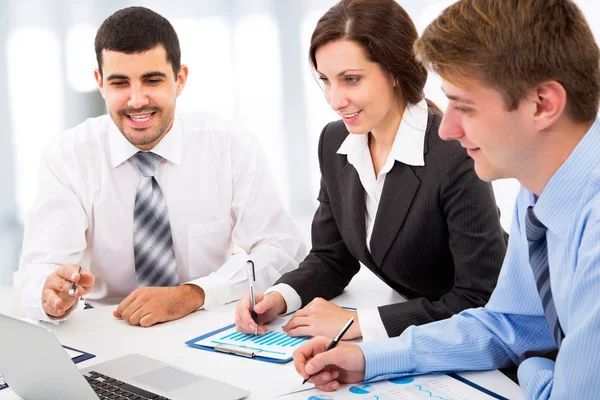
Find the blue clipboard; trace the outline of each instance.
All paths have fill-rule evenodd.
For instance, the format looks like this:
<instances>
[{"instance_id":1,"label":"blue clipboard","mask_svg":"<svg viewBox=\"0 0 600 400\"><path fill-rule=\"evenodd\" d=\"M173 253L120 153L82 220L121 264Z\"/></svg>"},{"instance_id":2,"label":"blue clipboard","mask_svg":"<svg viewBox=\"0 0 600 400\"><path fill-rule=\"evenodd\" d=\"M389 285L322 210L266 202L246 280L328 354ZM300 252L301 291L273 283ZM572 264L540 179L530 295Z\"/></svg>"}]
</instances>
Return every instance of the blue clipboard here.
<instances>
[{"instance_id":1,"label":"blue clipboard","mask_svg":"<svg viewBox=\"0 0 600 400\"><path fill-rule=\"evenodd\" d=\"M225 354L228 354L239 357L248 358L260 361L273 363L284 364L292 361L293 357L289 357L288 359L276 359L263 356L256 355L248 356L237 354L229 352L223 352L215 350L215 347L200 345L196 342L198 342L220 333L231 328L235 327L235 324L231 324L217 330L208 333L190 340L186 341L185 344L191 347L203 350Z\"/></svg>"},{"instance_id":2,"label":"blue clipboard","mask_svg":"<svg viewBox=\"0 0 600 400\"><path fill-rule=\"evenodd\" d=\"M95 357L95 355L90 353L85 352L71 347L63 345L63 348L80 353L82 354L72 358L73 363L79 363Z\"/></svg>"},{"instance_id":3,"label":"blue clipboard","mask_svg":"<svg viewBox=\"0 0 600 400\"><path fill-rule=\"evenodd\" d=\"M193 339L186 341L185 344L198 349L205 350L213 352L217 352L225 354L229 354L240 357L247 358L251 358L255 360L266 362L274 363L283 364L287 363L293 360L293 356L286 359L277 359L263 356L255 355L251 357L245 355L241 355L233 353L227 353L215 350L215 348L210 346L206 346L197 344L197 342L201 341L210 337L218 334L235 326L235 324L231 324L219 329L197 337ZM350 310L357 310L353 307L342 306L342 308ZM294 312L289 312L286 316L294 314Z\"/></svg>"},{"instance_id":4,"label":"blue clipboard","mask_svg":"<svg viewBox=\"0 0 600 400\"><path fill-rule=\"evenodd\" d=\"M72 358L73 363L78 363L95 357L95 355L90 353L85 352L68 346L63 346L63 348L80 353L82 353L77 356ZM0 390L4 389L8 387L8 384L4 383L2 382L4 382L1 375L0 376Z\"/></svg>"}]
</instances>

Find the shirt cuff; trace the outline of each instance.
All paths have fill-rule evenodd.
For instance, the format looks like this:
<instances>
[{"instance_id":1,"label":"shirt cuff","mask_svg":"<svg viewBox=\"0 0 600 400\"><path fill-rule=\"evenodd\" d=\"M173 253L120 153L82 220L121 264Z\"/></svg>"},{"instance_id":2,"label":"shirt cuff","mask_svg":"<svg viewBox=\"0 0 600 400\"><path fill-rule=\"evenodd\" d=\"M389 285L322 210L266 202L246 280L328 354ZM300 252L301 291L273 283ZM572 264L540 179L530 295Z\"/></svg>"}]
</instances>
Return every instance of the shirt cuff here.
<instances>
[{"instance_id":1,"label":"shirt cuff","mask_svg":"<svg viewBox=\"0 0 600 400\"><path fill-rule=\"evenodd\" d=\"M370 308L366 309L357 309L358 319L359 320L362 337L363 342L367 342L389 338L379 312L377 308Z\"/></svg>"},{"instance_id":2,"label":"shirt cuff","mask_svg":"<svg viewBox=\"0 0 600 400\"><path fill-rule=\"evenodd\" d=\"M402 343L401 337L387 339L371 342L356 343L363 353L365 360L365 381L387 379L410 374L410 363L409 348Z\"/></svg>"},{"instance_id":3,"label":"shirt cuff","mask_svg":"<svg viewBox=\"0 0 600 400\"><path fill-rule=\"evenodd\" d=\"M532 378L541 371L548 371L553 374L555 362L549 359L541 357L530 357L521 363L518 368L518 378L520 386L526 391L528 391L528 387Z\"/></svg>"},{"instance_id":4,"label":"shirt cuff","mask_svg":"<svg viewBox=\"0 0 600 400\"><path fill-rule=\"evenodd\" d=\"M209 275L202 277L186 283L187 284L193 284L201 288L205 292L204 308L208 310L209 308L220 306L230 302L230 285L229 281L219 276L214 272Z\"/></svg>"},{"instance_id":5,"label":"shirt cuff","mask_svg":"<svg viewBox=\"0 0 600 400\"><path fill-rule=\"evenodd\" d=\"M289 313L294 312L302 307L302 301L300 297L296 291L290 286L287 284L281 283L273 286L265 291L265 294L272 292L277 292L282 295L286 304L286 314Z\"/></svg>"}]
</instances>

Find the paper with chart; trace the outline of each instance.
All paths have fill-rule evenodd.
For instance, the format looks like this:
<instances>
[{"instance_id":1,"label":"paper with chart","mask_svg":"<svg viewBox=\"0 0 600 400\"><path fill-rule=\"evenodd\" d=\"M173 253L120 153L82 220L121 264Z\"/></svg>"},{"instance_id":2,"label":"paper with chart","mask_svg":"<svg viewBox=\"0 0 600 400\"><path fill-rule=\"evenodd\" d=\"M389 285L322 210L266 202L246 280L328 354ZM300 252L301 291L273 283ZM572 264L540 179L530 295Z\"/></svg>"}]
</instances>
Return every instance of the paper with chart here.
<instances>
[{"instance_id":1,"label":"paper with chart","mask_svg":"<svg viewBox=\"0 0 600 400\"><path fill-rule=\"evenodd\" d=\"M251 334L246 334L238 332L234 326L221 332L217 335L214 335L195 342L197 345L213 347L217 345L221 345L248 350L252 350L257 356L261 356L279 360L286 360L291 358L296 348L309 339L306 337L292 337L283 332L282 326L286 323L289 317L280 317L267 324L268 331L263 335L256 336Z\"/></svg>"},{"instance_id":2,"label":"paper with chart","mask_svg":"<svg viewBox=\"0 0 600 400\"><path fill-rule=\"evenodd\" d=\"M401 400L488 400L494 398L466 384L446 375L427 375L408 378L401 378L370 383L362 383L351 385L341 385L336 392L324 392L315 388L280 396L276 399L287 400Z\"/></svg>"}]
</instances>

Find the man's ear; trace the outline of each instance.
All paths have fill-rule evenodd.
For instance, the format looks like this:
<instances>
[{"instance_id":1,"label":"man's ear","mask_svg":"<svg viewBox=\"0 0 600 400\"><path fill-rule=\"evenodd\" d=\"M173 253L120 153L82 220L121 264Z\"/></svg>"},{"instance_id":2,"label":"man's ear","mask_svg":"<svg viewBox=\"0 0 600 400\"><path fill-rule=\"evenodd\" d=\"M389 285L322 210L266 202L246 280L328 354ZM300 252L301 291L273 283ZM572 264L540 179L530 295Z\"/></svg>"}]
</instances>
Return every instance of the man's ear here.
<instances>
[{"instance_id":1,"label":"man's ear","mask_svg":"<svg viewBox=\"0 0 600 400\"><path fill-rule=\"evenodd\" d=\"M562 85L556 81L547 81L539 84L533 89L533 99L536 104L536 109L534 117L534 121L538 130L544 130L554 125L557 121L564 113L566 107L567 97L566 91Z\"/></svg>"},{"instance_id":2,"label":"man's ear","mask_svg":"<svg viewBox=\"0 0 600 400\"><path fill-rule=\"evenodd\" d=\"M94 76L98 86L99 90L102 95L103 98L104 96L103 85L103 81L102 74L100 70L96 68L94 71Z\"/></svg>"},{"instance_id":3,"label":"man's ear","mask_svg":"<svg viewBox=\"0 0 600 400\"><path fill-rule=\"evenodd\" d=\"M180 67L179 71L176 78L177 82L177 95L178 97L181 93L184 87L187 80L188 74L188 69L187 65L183 64Z\"/></svg>"}]
</instances>

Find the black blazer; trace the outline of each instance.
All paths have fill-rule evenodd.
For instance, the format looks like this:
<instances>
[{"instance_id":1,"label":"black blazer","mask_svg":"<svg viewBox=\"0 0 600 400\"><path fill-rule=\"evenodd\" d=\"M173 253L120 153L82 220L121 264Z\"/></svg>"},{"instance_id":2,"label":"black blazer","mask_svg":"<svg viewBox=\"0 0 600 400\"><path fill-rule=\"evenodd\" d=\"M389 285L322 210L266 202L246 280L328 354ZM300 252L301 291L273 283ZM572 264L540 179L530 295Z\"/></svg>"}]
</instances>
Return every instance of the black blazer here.
<instances>
[{"instance_id":1,"label":"black blazer","mask_svg":"<svg viewBox=\"0 0 600 400\"><path fill-rule=\"evenodd\" d=\"M349 133L341 120L329 123L322 131L319 143L319 162L322 176L318 207L312 223L312 249L298 269L285 274L277 282L289 284L297 291L304 306L316 297L330 299L340 294L359 270L359 260L389 286L407 298L407 302L380 306L379 313L389 336L398 336L409 326L445 319L466 309L485 305L495 287L506 249L507 236L501 227L498 210L491 185L480 180L474 172L472 160L456 141L445 142L437 135L442 115L430 107L424 147L425 166L410 166L397 161L386 176L370 242L371 254L366 247L365 193L356 170L347 160L347 155L335 154Z\"/></svg>"}]
</instances>

